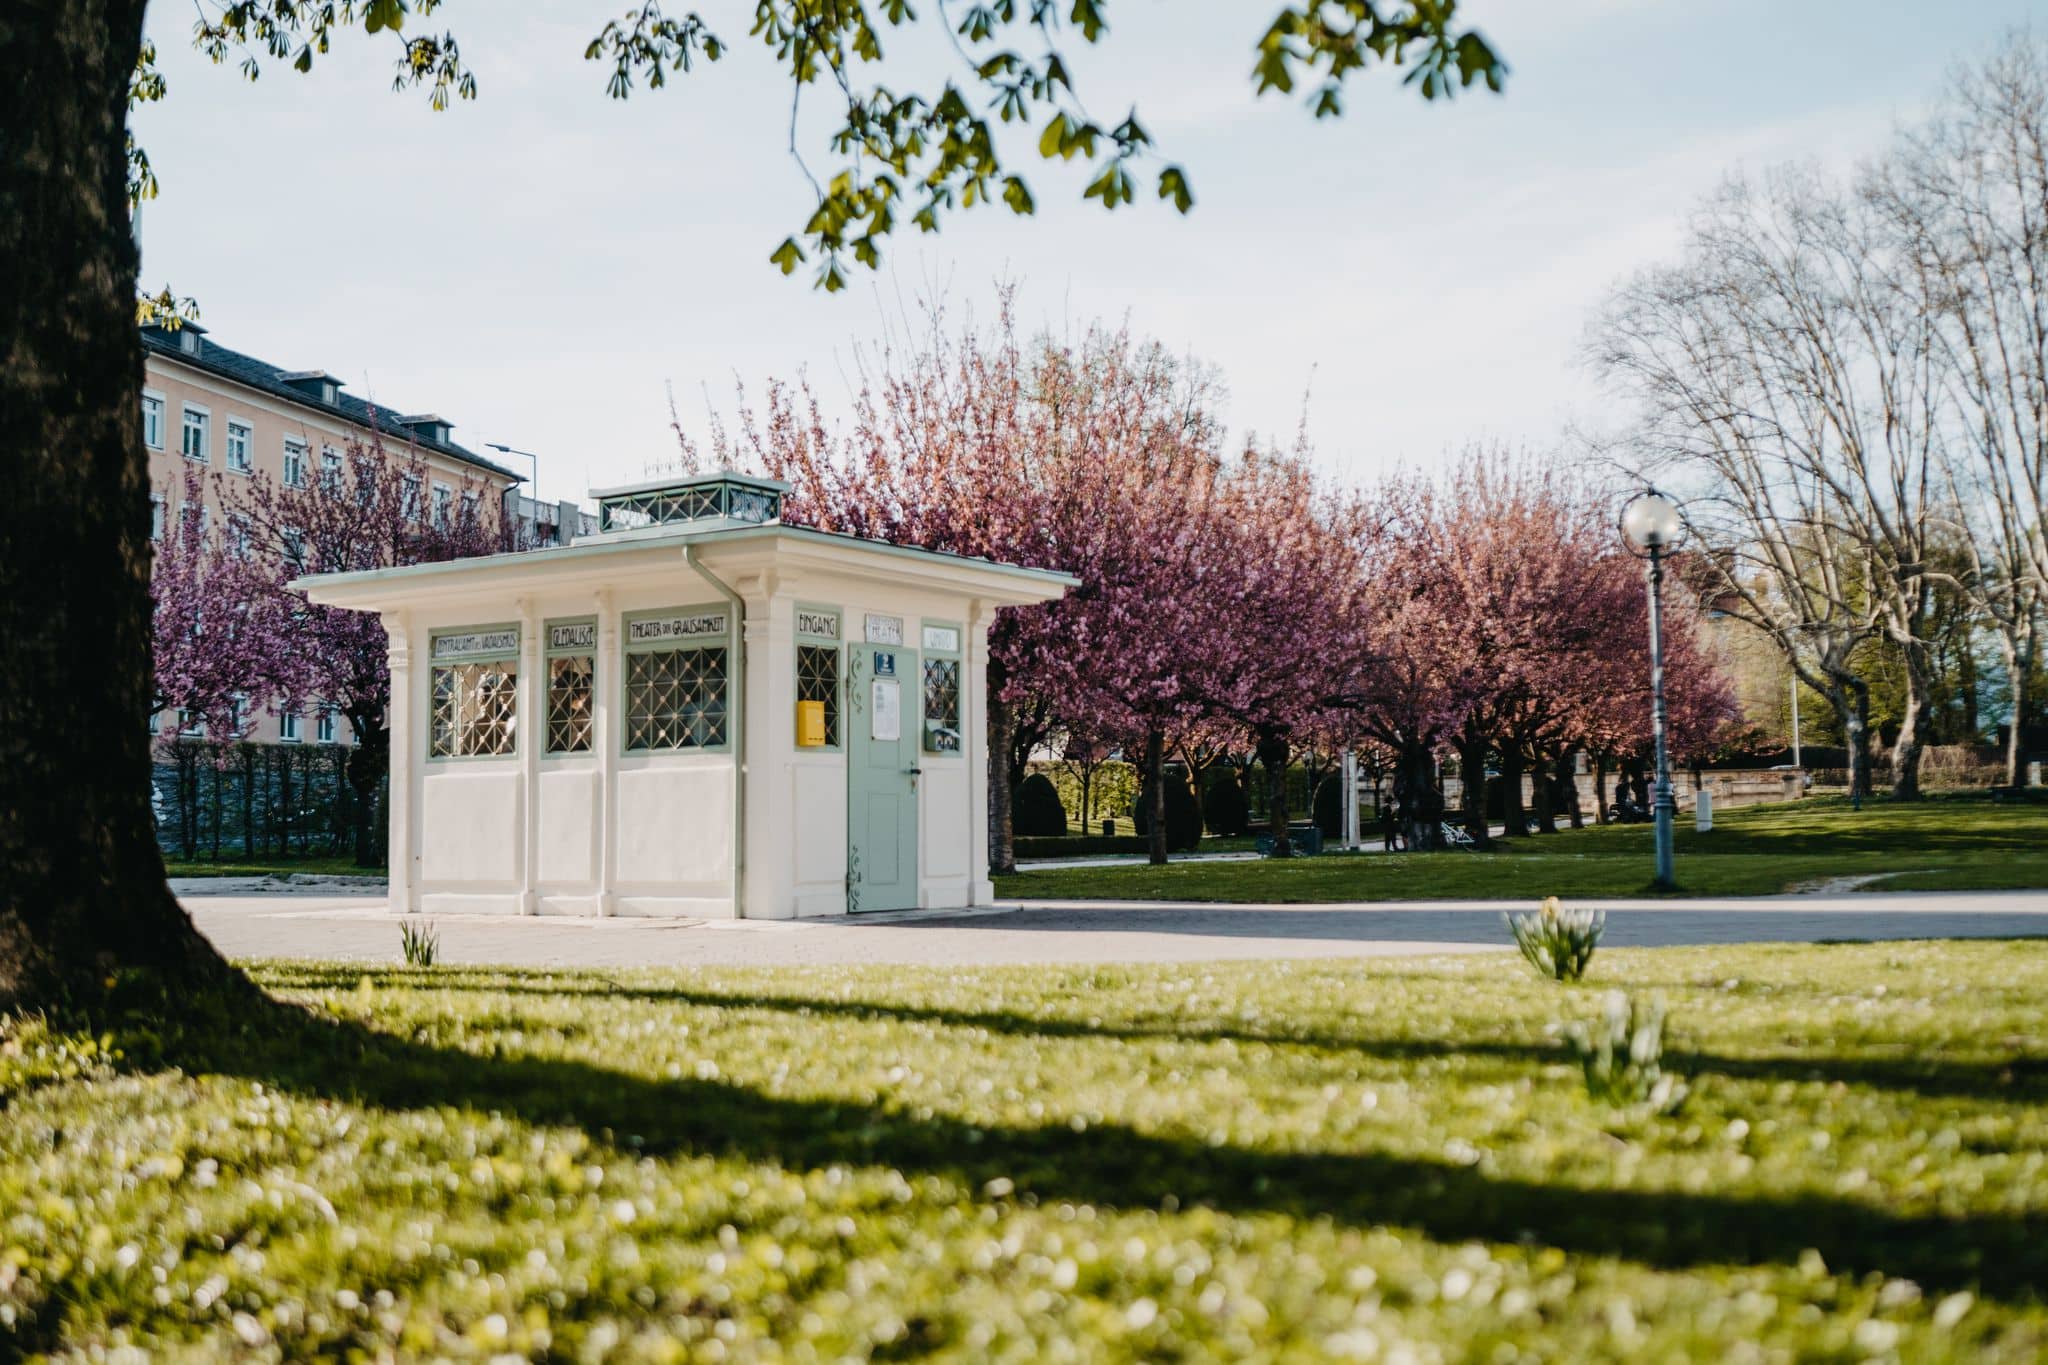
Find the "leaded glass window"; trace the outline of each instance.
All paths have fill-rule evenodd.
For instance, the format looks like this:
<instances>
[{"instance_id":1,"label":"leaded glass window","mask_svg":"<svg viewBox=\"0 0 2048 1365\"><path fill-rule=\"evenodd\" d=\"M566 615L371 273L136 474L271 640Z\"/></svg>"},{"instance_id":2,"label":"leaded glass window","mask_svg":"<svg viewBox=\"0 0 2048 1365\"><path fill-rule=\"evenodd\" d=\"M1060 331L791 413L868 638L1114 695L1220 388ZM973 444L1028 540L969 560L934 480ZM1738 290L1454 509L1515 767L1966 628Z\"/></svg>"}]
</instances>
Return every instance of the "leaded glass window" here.
<instances>
[{"instance_id":1,"label":"leaded glass window","mask_svg":"<svg viewBox=\"0 0 2048 1365\"><path fill-rule=\"evenodd\" d=\"M554 657L549 660L548 725L547 753L577 753L589 751L592 746L592 731L594 684L594 659L590 654L574 654Z\"/></svg>"},{"instance_id":2,"label":"leaded glass window","mask_svg":"<svg viewBox=\"0 0 2048 1365\"><path fill-rule=\"evenodd\" d=\"M517 705L516 662L508 660L437 665L432 669L432 718L429 757L503 756L515 752Z\"/></svg>"},{"instance_id":3,"label":"leaded glass window","mask_svg":"<svg viewBox=\"0 0 2048 1365\"><path fill-rule=\"evenodd\" d=\"M669 750L724 745L728 734L728 651L724 645L712 647L651 650L627 654L625 661L626 730L624 747L628 750Z\"/></svg>"},{"instance_id":4,"label":"leaded glass window","mask_svg":"<svg viewBox=\"0 0 2048 1365\"><path fill-rule=\"evenodd\" d=\"M800 644L796 650L798 701L819 701L823 703L824 719L824 743L826 747L836 747L839 743L840 712L839 687L840 652L837 646Z\"/></svg>"},{"instance_id":5,"label":"leaded glass window","mask_svg":"<svg viewBox=\"0 0 2048 1365\"><path fill-rule=\"evenodd\" d=\"M962 752L959 691L960 663L957 659L929 658L923 662L923 747L926 752L948 754Z\"/></svg>"}]
</instances>

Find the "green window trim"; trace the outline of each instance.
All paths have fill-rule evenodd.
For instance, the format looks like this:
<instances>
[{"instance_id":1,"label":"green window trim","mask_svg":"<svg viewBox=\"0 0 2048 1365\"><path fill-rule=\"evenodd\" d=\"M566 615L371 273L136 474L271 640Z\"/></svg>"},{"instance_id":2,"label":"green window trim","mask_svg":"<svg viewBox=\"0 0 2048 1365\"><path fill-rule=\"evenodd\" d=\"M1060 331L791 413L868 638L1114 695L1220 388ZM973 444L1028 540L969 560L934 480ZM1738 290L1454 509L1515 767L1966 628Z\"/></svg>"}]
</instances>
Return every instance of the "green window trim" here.
<instances>
[{"instance_id":1,"label":"green window trim","mask_svg":"<svg viewBox=\"0 0 2048 1365\"><path fill-rule=\"evenodd\" d=\"M520 626L515 622L438 629L429 634L429 709L427 731L427 757L430 762L507 758L518 754Z\"/></svg>"},{"instance_id":2,"label":"green window trim","mask_svg":"<svg viewBox=\"0 0 2048 1365\"><path fill-rule=\"evenodd\" d=\"M826 742L821 746L797 749L801 753L843 753L845 666L843 643L844 613L840 606L799 602L795 608L795 646L794 657L797 701L817 700L824 702ZM793 712L789 719L793 732L797 719Z\"/></svg>"},{"instance_id":3,"label":"green window trim","mask_svg":"<svg viewBox=\"0 0 2048 1365\"><path fill-rule=\"evenodd\" d=\"M718 603L628 613L621 619L623 647L621 753L724 752L731 749L733 726L738 723L737 700L731 693L732 614L728 604Z\"/></svg>"},{"instance_id":4,"label":"green window trim","mask_svg":"<svg viewBox=\"0 0 2048 1365\"><path fill-rule=\"evenodd\" d=\"M922 648L920 703L920 748L923 753L944 756L962 756L965 752L961 721L961 696L963 627L957 622L926 618L920 620L919 641Z\"/></svg>"},{"instance_id":5,"label":"green window trim","mask_svg":"<svg viewBox=\"0 0 2048 1365\"><path fill-rule=\"evenodd\" d=\"M546 727L544 755L588 754L594 748L594 708L596 699L598 622L595 616L547 620L543 625L543 642L545 647Z\"/></svg>"}]
</instances>

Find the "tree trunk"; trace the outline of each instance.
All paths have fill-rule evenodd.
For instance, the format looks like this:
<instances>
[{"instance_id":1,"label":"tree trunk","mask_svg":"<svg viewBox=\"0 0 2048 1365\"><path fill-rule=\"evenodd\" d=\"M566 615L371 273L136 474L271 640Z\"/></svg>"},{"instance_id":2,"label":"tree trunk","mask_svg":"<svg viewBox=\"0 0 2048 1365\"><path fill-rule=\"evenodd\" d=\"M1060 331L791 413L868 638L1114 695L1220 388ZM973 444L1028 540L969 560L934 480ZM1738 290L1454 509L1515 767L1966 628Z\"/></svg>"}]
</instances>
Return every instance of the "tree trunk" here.
<instances>
[{"instance_id":1,"label":"tree trunk","mask_svg":"<svg viewBox=\"0 0 2048 1365\"><path fill-rule=\"evenodd\" d=\"M1002 662L993 657L988 661L986 672L988 770L988 856L990 877L1016 873L1012 820L1013 785L1010 759L1012 737L1015 721L1012 705L1001 698L1008 672Z\"/></svg>"},{"instance_id":2,"label":"tree trunk","mask_svg":"<svg viewBox=\"0 0 2048 1365\"><path fill-rule=\"evenodd\" d=\"M1500 745L1501 767L1500 781L1503 793L1504 823L1504 836L1511 838L1526 837L1528 830L1522 790L1526 759L1517 744L1511 742Z\"/></svg>"},{"instance_id":3,"label":"tree trunk","mask_svg":"<svg viewBox=\"0 0 2048 1365\"><path fill-rule=\"evenodd\" d=\"M1554 756L1539 750L1535 754L1531 770L1536 833L1553 834L1558 833L1556 821L1556 788Z\"/></svg>"},{"instance_id":4,"label":"tree trunk","mask_svg":"<svg viewBox=\"0 0 2048 1365\"><path fill-rule=\"evenodd\" d=\"M1403 744L1399 757L1396 784L1396 799L1401 808L1406 840L1410 851L1439 849L1443 846L1442 819L1444 802L1440 788L1436 785L1434 760L1430 749L1418 743Z\"/></svg>"},{"instance_id":5,"label":"tree trunk","mask_svg":"<svg viewBox=\"0 0 2048 1365\"><path fill-rule=\"evenodd\" d=\"M1850 769L1851 794L1859 799L1873 795L1872 758L1870 748L1869 712L1869 689L1866 681L1850 673L1844 680L1846 706L1842 712Z\"/></svg>"},{"instance_id":6,"label":"tree trunk","mask_svg":"<svg viewBox=\"0 0 2048 1365\"><path fill-rule=\"evenodd\" d=\"M1286 776L1291 750L1286 735L1270 727L1260 727L1257 731L1255 752L1265 774L1267 791L1267 829L1273 845L1273 857L1288 857L1292 855L1286 789Z\"/></svg>"},{"instance_id":7,"label":"tree trunk","mask_svg":"<svg viewBox=\"0 0 2048 1365\"><path fill-rule=\"evenodd\" d=\"M1890 756L1893 799L1903 801L1918 800L1921 796L1919 769L1925 746L1932 678L1926 647L1916 641L1902 645L1906 677L1906 693L1898 737Z\"/></svg>"},{"instance_id":8,"label":"tree trunk","mask_svg":"<svg viewBox=\"0 0 2048 1365\"><path fill-rule=\"evenodd\" d=\"M138 409L144 368L134 318L137 257L127 214L124 128L128 86L141 39L143 0L9 0L0 27L0 448L8 452L12 504L0 525L0 874L0 1009L89 1001L114 972L141 973L182 991L247 982L202 938L167 889L150 808L149 504Z\"/></svg>"},{"instance_id":9,"label":"tree trunk","mask_svg":"<svg viewBox=\"0 0 2048 1365\"><path fill-rule=\"evenodd\" d=\"M347 757L346 774L355 799L353 803L354 825L353 832L355 865L364 869L381 866L376 838L376 829L380 805L377 794L389 768L389 730L352 716L351 721L359 740Z\"/></svg>"},{"instance_id":10,"label":"tree trunk","mask_svg":"<svg viewBox=\"0 0 2048 1365\"><path fill-rule=\"evenodd\" d=\"M1576 748L1568 744L1557 758L1556 769L1560 790L1565 796L1565 809L1572 829L1583 829L1585 823L1576 770Z\"/></svg>"},{"instance_id":11,"label":"tree trunk","mask_svg":"<svg viewBox=\"0 0 2048 1365\"><path fill-rule=\"evenodd\" d=\"M1144 750L1144 790L1148 809L1148 859L1151 865L1165 865L1168 860L1167 851L1166 806L1164 782L1164 736L1158 729L1147 732Z\"/></svg>"},{"instance_id":12,"label":"tree trunk","mask_svg":"<svg viewBox=\"0 0 2048 1365\"><path fill-rule=\"evenodd\" d=\"M1595 817L1596 823L1603 826L1609 823L1608 812L1609 801L1607 784L1609 774L1607 754L1603 751L1594 755L1595 795Z\"/></svg>"},{"instance_id":13,"label":"tree trunk","mask_svg":"<svg viewBox=\"0 0 2048 1365\"><path fill-rule=\"evenodd\" d=\"M1461 772L1461 819L1466 832L1478 848L1490 848L1490 832L1486 809L1487 778L1486 760L1491 747L1485 737L1467 731L1460 739L1458 749Z\"/></svg>"}]
</instances>

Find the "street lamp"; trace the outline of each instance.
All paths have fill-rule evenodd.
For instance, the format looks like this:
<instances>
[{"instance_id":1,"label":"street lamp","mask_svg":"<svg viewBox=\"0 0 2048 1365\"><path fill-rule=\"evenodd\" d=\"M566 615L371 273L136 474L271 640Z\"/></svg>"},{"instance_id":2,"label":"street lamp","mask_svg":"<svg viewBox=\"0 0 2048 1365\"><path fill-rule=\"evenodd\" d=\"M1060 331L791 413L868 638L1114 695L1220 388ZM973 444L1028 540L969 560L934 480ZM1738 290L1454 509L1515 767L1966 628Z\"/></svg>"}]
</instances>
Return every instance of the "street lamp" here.
<instances>
[{"instance_id":1,"label":"street lamp","mask_svg":"<svg viewBox=\"0 0 2048 1365\"><path fill-rule=\"evenodd\" d=\"M1662 890L1676 890L1674 867L1674 829L1676 802L1670 776L1661 620L1663 561L1683 537L1684 525L1677 505L1652 487L1632 498L1622 513L1621 528L1631 552L1648 559L1649 629L1652 674L1655 781L1652 804L1654 817L1656 873L1653 885Z\"/></svg>"}]
</instances>

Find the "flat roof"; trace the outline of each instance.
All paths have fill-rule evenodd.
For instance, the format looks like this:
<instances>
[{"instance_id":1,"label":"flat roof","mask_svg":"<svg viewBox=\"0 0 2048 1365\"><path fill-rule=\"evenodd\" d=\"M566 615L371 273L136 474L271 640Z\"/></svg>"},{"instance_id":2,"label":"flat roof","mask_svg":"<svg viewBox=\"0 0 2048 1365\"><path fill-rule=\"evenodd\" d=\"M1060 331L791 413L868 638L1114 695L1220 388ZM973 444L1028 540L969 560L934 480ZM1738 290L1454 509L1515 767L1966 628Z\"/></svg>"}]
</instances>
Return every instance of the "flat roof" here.
<instances>
[{"instance_id":1,"label":"flat roof","mask_svg":"<svg viewBox=\"0 0 2048 1365\"><path fill-rule=\"evenodd\" d=\"M1066 573L811 528L774 523L711 525L681 523L653 526L539 550L516 551L405 566L303 576L292 581L291 586L310 592L319 587L344 587L382 583L413 585L482 568L574 563L670 545L716 541L727 543L755 539L788 539L844 548L853 548L930 563L953 564L974 570L1067 587L1079 586L1081 580Z\"/></svg>"}]
</instances>

